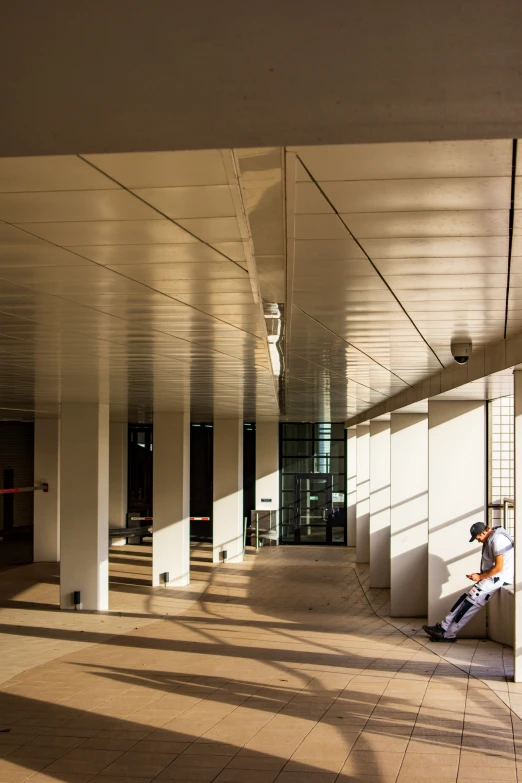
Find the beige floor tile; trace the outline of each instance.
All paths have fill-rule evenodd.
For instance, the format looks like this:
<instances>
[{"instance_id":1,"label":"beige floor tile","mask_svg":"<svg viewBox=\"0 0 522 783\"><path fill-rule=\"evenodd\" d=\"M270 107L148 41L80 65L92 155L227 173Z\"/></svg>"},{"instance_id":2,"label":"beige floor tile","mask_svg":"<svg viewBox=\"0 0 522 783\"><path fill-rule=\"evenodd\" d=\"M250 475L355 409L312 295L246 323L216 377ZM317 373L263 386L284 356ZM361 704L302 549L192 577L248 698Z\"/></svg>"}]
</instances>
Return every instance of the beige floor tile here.
<instances>
[{"instance_id":1,"label":"beige floor tile","mask_svg":"<svg viewBox=\"0 0 522 783\"><path fill-rule=\"evenodd\" d=\"M422 618L406 621L389 619L388 591L368 589L368 568L355 565L353 551L343 548L268 548L238 564L212 565L208 545L193 549L193 585L179 589L150 588L150 547L125 547L111 554L111 607L120 611L106 614L63 613L55 609L58 593L57 568L51 564L10 570L9 580L0 573L0 620L9 631L0 634L4 681L0 692L0 783L21 783L30 775L35 782L88 783L171 781L278 783L396 783L437 779L438 783L456 783L458 757L463 744L459 780L494 760L498 780L512 781L514 750L522 747L522 722L507 710L505 698L522 707L522 696L499 673L504 658L501 646L468 640L453 646L429 646L421 632ZM483 715L491 716L485 740ZM509 738L512 718L516 742Z\"/></svg>"}]
</instances>

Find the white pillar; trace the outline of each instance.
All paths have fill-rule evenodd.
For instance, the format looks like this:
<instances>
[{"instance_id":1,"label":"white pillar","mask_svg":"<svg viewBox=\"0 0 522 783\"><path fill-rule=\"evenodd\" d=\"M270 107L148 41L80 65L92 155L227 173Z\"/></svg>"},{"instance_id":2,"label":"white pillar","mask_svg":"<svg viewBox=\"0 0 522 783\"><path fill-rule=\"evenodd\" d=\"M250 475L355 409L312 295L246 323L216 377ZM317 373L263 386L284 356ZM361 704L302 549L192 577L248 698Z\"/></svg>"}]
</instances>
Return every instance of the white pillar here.
<instances>
[{"instance_id":1,"label":"white pillar","mask_svg":"<svg viewBox=\"0 0 522 783\"><path fill-rule=\"evenodd\" d=\"M60 578L60 600L62 608L73 608L73 591L81 591L80 608L90 610L108 610L108 498L109 454L109 409L107 404L73 403L63 403L62 408L61 435L61 471L60 492L61 522L60 543L61 555Z\"/></svg>"},{"instance_id":2,"label":"white pillar","mask_svg":"<svg viewBox=\"0 0 522 783\"><path fill-rule=\"evenodd\" d=\"M396 617L425 617L427 613L428 559L428 414L391 413L391 555L390 592L391 616Z\"/></svg>"},{"instance_id":3,"label":"white pillar","mask_svg":"<svg viewBox=\"0 0 522 783\"><path fill-rule=\"evenodd\" d=\"M58 562L60 558L60 429L60 419L35 419L34 426L34 481L37 485L42 479L49 484L49 490L45 493L40 491L34 492L34 562Z\"/></svg>"},{"instance_id":4,"label":"white pillar","mask_svg":"<svg viewBox=\"0 0 522 783\"><path fill-rule=\"evenodd\" d=\"M432 624L443 619L459 596L470 588L471 584L465 574L479 570L481 546L477 543L469 543L471 523L478 521L487 522L486 493L486 407L483 401L454 401L430 400L428 404L429 448L429 515L428 622ZM472 638L484 637L486 629L486 611L477 614L460 635Z\"/></svg>"},{"instance_id":5,"label":"white pillar","mask_svg":"<svg viewBox=\"0 0 522 783\"><path fill-rule=\"evenodd\" d=\"M514 623L514 640L513 644L514 658L514 682L522 682L522 546L516 542L522 542L522 370L516 369L514 373L514 500L515 568L514 595L515 602Z\"/></svg>"},{"instance_id":6,"label":"white pillar","mask_svg":"<svg viewBox=\"0 0 522 783\"><path fill-rule=\"evenodd\" d=\"M126 527L127 506L128 464L128 423L112 422L109 429L109 524L110 528ZM112 539L111 546L126 545L126 538Z\"/></svg>"},{"instance_id":7,"label":"white pillar","mask_svg":"<svg viewBox=\"0 0 522 783\"><path fill-rule=\"evenodd\" d=\"M357 495L356 504L356 563L369 563L369 541L370 537L369 524L369 452L370 430L369 425L357 425L357 482L356 491Z\"/></svg>"},{"instance_id":8,"label":"white pillar","mask_svg":"<svg viewBox=\"0 0 522 783\"><path fill-rule=\"evenodd\" d=\"M184 586L190 583L190 417L188 413L156 413L154 417L153 496L153 572L152 585L157 586L165 584L165 574L168 574L168 584L172 586Z\"/></svg>"},{"instance_id":9,"label":"white pillar","mask_svg":"<svg viewBox=\"0 0 522 783\"><path fill-rule=\"evenodd\" d=\"M227 562L242 562L244 549L243 540L243 419L214 419L214 428L213 534L213 562L220 562L223 558L223 551L227 552Z\"/></svg>"},{"instance_id":10,"label":"white pillar","mask_svg":"<svg viewBox=\"0 0 522 783\"><path fill-rule=\"evenodd\" d=\"M259 510L275 510L277 517L277 530L279 535L280 526L279 509L280 488L279 483L279 421L258 421L256 425L256 469L255 508Z\"/></svg>"},{"instance_id":11,"label":"white pillar","mask_svg":"<svg viewBox=\"0 0 522 783\"><path fill-rule=\"evenodd\" d=\"M370 421L370 470L369 474L370 482L370 519L369 526L370 532L369 555L370 569L370 588L388 588L390 584L390 421Z\"/></svg>"},{"instance_id":12,"label":"white pillar","mask_svg":"<svg viewBox=\"0 0 522 783\"><path fill-rule=\"evenodd\" d=\"M353 547L356 545L356 521L357 517L356 513L357 491L357 432L355 427L352 427L347 430L347 455L346 476L347 484L346 488L347 498L347 545Z\"/></svg>"}]
</instances>

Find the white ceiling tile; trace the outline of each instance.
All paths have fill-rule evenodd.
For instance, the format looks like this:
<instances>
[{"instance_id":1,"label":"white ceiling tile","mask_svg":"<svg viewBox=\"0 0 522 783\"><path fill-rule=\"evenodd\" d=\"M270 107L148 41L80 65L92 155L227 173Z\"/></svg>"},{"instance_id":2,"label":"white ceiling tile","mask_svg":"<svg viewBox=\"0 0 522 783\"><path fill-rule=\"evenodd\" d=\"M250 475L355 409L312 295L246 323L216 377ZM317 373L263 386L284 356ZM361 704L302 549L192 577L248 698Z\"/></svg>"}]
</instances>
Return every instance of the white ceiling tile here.
<instances>
[{"instance_id":1,"label":"white ceiling tile","mask_svg":"<svg viewBox=\"0 0 522 783\"><path fill-rule=\"evenodd\" d=\"M220 150L201 150L188 152L182 151L84 155L85 159L89 161L123 185L129 188L157 188L181 186L227 185L227 178Z\"/></svg>"},{"instance_id":2,"label":"white ceiling tile","mask_svg":"<svg viewBox=\"0 0 522 783\"><path fill-rule=\"evenodd\" d=\"M93 190L105 190L119 187L105 176L94 169L75 155L63 155L59 156L0 158L0 193L42 191Z\"/></svg>"},{"instance_id":3,"label":"white ceiling tile","mask_svg":"<svg viewBox=\"0 0 522 783\"><path fill-rule=\"evenodd\" d=\"M45 244L42 240L23 230L0 221L0 247L9 246L44 246Z\"/></svg>"},{"instance_id":4,"label":"white ceiling tile","mask_svg":"<svg viewBox=\"0 0 522 783\"><path fill-rule=\"evenodd\" d=\"M212 244L217 243L236 242L242 239L236 216L226 218L201 218L181 219L176 221L182 226L199 238Z\"/></svg>"},{"instance_id":5,"label":"white ceiling tile","mask_svg":"<svg viewBox=\"0 0 522 783\"><path fill-rule=\"evenodd\" d=\"M440 258L445 256L456 258L461 257L498 256L507 255L508 249L508 237L447 237L388 239L367 239L362 242L363 247L370 256L381 259L388 258L427 258L431 257Z\"/></svg>"},{"instance_id":6,"label":"white ceiling tile","mask_svg":"<svg viewBox=\"0 0 522 783\"><path fill-rule=\"evenodd\" d=\"M91 260L104 265L148 264L196 263L213 261L222 263L227 260L217 251L202 243L196 242L188 244L161 244L88 246L81 246L73 248L75 252Z\"/></svg>"},{"instance_id":7,"label":"white ceiling tile","mask_svg":"<svg viewBox=\"0 0 522 783\"><path fill-rule=\"evenodd\" d=\"M12 223L106 220L137 220L157 217L157 213L132 195L122 190L86 190L84 191L73 191L0 194L0 219Z\"/></svg>"},{"instance_id":8,"label":"white ceiling tile","mask_svg":"<svg viewBox=\"0 0 522 783\"><path fill-rule=\"evenodd\" d=\"M297 215L310 214L332 213L332 209L327 200L314 182L299 182L296 184L295 199L296 203L295 210Z\"/></svg>"},{"instance_id":9,"label":"white ceiling tile","mask_svg":"<svg viewBox=\"0 0 522 783\"><path fill-rule=\"evenodd\" d=\"M406 212L438 210L467 210L510 209L511 177L489 177L491 178L408 180L361 181L353 182L322 182L321 186L339 213L364 212Z\"/></svg>"},{"instance_id":10,"label":"white ceiling tile","mask_svg":"<svg viewBox=\"0 0 522 783\"><path fill-rule=\"evenodd\" d=\"M45 223L26 223L22 226L26 231L51 242L65 247L93 245L119 245L167 243L194 243L198 241L183 229L165 218L151 220L124 220L120 221L108 220L77 222Z\"/></svg>"},{"instance_id":11,"label":"white ceiling tile","mask_svg":"<svg viewBox=\"0 0 522 783\"><path fill-rule=\"evenodd\" d=\"M235 210L230 191L229 185L215 185L213 186L185 187L174 187L134 189L135 193L169 217L174 219L183 218L210 218L235 216Z\"/></svg>"},{"instance_id":12,"label":"white ceiling tile","mask_svg":"<svg viewBox=\"0 0 522 783\"><path fill-rule=\"evenodd\" d=\"M509 211L505 210L476 210L387 213L347 213L340 215L354 235L359 239L371 238L416 237L482 236L507 235L509 230ZM313 216L307 216L306 220L311 220Z\"/></svg>"},{"instance_id":13,"label":"white ceiling tile","mask_svg":"<svg viewBox=\"0 0 522 783\"><path fill-rule=\"evenodd\" d=\"M201 304L205 304L222 305L226 306L230 304L235 305L239 305L243 304L248 305L254 301L251 293L218 293L209 292L207 293L189 293L177 294L176 297L179 301L189 304L197 306ZM215 335L209 337L209 341L215 339Z\"/></svg>"},{"instance_id":14,"label":"white ceiling tile","mask_svg":"<svg viewBox=\"0 0 522 783\"><path fill-rule=\"evenodd\" d=\"M41 243L43 245L15 246L4 246L0 244L0 268L5 266L12 267L53 266L86 265L89 261L65 249Z\"/></svg>"},{"instance_id":15,"label":"white ceiling tile","mask_svg":"<svg viewBox=\"0 0 522 783\"><path fill-rule=\"evenodd\" d=\"M248 273L234 263L225 261L221 263L180 263L170 264L166 263L158 264L151 263L137 264L112 265L108 268L119 272L126 276L145 282L190 279L197 280L228 278L248 279Z\"/></svg>"},{"instance_id":16,"label":"white ceiling tile","mask_svg":"<svg viewBox=\"0 0 522 783\"><path fill-rule=\"evenodd\" d=\"M297 240L295 243L295 253L297 268L301 261L320 261L362 259L367 258L358 246L351 238L341 240Z\"/></svg>"},{"instance_id":17,"label":"white ceiling tile","mask_svg":"<svg viewBox=\"0 0 522 783\"><path fill-rule=\"evenodd\" d=\"M402 289L400 293L400 301L403 303L415 301L420 302L440 301L447 302L450 298L455 302L466 302L471 295L477 300L486 303L490 303L494 301L505 301L506 292L504 287L490 288L488 289L474 288L471 293L468 287L461 288L453 288L449 290L446 288Z\"/></svg>"},{"instance_id":18,"label":"white ceiling tile","mask_svg":"<svg viewBox=\"0 0 522 783\"><path fill-rule=\"evenodd\" d=\"M507 258L503 256L495 257L480 257L476 258L464 256L456 258L424 258L388 259L372 258L375 265L383 276L409 274L429 275L436 274L480 274L493 273L498 274L507 272ZM427 283L429 283L429 277L427 277Z\"/></svg>"},{"instance_id":19,"label":"white ceiling tile","mask_svg":"<svg viewBox=\"0 0 522 783\"><path fill-rule=\"evenodd\" d=\"M443 288L486 289L505 287L507 283L507 271L503 274L454 274L406 275L386 275L386 281L401 300L402 292L407 289L439 289Z\"/></svg>"},{"instance_id":20,"label":"white ceiling tile","mask_svg":"<svg viewBox=\"0 0 522 783\"><path fill-rule=\"evenodd\" d=\"M307 147L292 147L310 170L316 180L373 180L419 178L440 178L509 176L512 164L512 140L487 140L483 141L471 141L340 145Z\"/></svg>"},{"instance_id":21,"label":"white ceiling tile","mask_svg":"<svg viewBox=\"0 0 522 783\"><path fill-rule=\"evenodd\" d=\"M297 215L295 223L296 236L301 240L313 240L317 239L324 240L337 239L344 240L350 237L347 229L338 216L333 214L309 215Z\"/></svg>"}]
</instances>

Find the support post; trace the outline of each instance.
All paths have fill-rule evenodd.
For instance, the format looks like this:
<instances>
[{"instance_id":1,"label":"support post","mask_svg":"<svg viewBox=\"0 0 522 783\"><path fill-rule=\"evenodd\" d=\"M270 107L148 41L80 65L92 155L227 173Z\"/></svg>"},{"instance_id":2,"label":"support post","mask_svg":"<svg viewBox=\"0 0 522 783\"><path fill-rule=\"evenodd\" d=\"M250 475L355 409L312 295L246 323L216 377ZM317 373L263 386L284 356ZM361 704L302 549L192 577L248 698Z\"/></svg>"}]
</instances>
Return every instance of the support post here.
<instances>
[{"instance_id":1,"label":"support post","mask_svg":"<svg viewBox=\"0 0 522 783\"><path fill-rule=\"evenodd\" d=\"M43 478L49 486L48 492L34 492L34 562L59 562L60 556L60 419L35 419L34 426L34 483L37 484Z\"/></svg>"},{"instance_id":2,"label":"support post","mask_svg":"<svg viewBox=\"0 0 522 783\"><path fill-rule=\"evenodd\" d=\"M243 524L243 419L214 419L214 470L213 493L213 562L221 562L226 558L226 562L242 562L244 550Z\"/></svg>"},{"instance_id":3,"label":"support post","mask_svg":"<svg viewBox=\"0 0 522 783\"><path fill-rule=\"evenodd\" d=\"M108 504L109 460L109 409L107 404L83 403L63 403L61 426L61 468L60 499L61 515L60 538L61 561L60 570L60 603L62 608L74 608L76 603L72 597L75 592L81 593L78 608L89 610L107 610L109 601L108 580Z\"/></svg>"},{"instance_id":4,"label":"support post","mask_svg":"<svg viewBox=\"0 0 522 783\"><path fill-rule=\"evenodd\" d=\"M128 422L111 422L109 430L109 524L110 528L125 527L127 523L128 481ZM111 546L126 544L126 539L112 539Z\"/></svg>"},{"instance_id":5,"label":"support post","mask_svg":"<svg viewBox=\"0 0 522 783\"><path fill-rule=\"evenodd\" d=\"M369 523L370 537L369 549L370 575L370 588L389 588L390 584L390 421L375 420L370 422L370 470L369 474L370 484L370 519Z\"/></svg>"},{"instance_id":6,"label":"support post","mask_svg":"<svg viewBox=\"0 0 522 783\"><path fill-rule=\"evenodd\" d=\"M190 417L188 413L156 413L154 417L153 501L153 575L152 582L153 586L187 586L190 581Z\"/></svg>"},{"instance_id":7,"label":"support post","mask_svg":"<svg viewBox=\"0 0 522 783\"><path fill-rule=\"evenodd\" d=\"M356 563L368 563L370 554L369 505L369 453L370 431L369 424L357 425L357 485L356 490L357 494L356 507Z\"/></svg>"},{"instance_id":8,"label":"support post","mask_svg":"<svg viewBox=\"0 0 522 783\"><path fill-rule=\"evenodd\" d=\"M466 579L466 574L479 569L481 548L477 542L469 543L471 523L478 521L487 522L486 481L486 410L484 401L454 401L430 400L428 404L429 448L429 517L428 620L430 625L443 619L459 597L470 588L472 583ZM483 638L486 634L486 612L480 612L465 627L460 635L472 638Z\"/></svg>"},{"instance_id":9,"label":"support post","mask_svg":"<svg viewBox=\"0 0 522 783\"><path fill-rule=\"evenodd\" d=\"M279 539L280 522L279 500L280 496L279 473L279 421L261 421L256 423L256 451L255 458L256 462L255 473L256 477L255 500L255 509L260 510L275 511L277 518L277 534Z\"/></svg>"},{"instance_id":10,"label":"support post","mask_svg":"<svg viewBox=\"0 0 522 783\"><path fill-rule=\"evenodd\" d=\"M357 432L355 427L352 427L347 430L347 455L346 476L347 484L346 488L347 498L347 545L351 547L356 547L356 525L357 515L356 511L357 495Z\"/></svg>"},{"instance_id":11,"label":"support post","mask_svg":"<svg viewBox=\"0 0 522 783\"><path fill-rule=\"evenodd\" d=\"M390 609L392 617L423 617L427 615L428 560L428 414L391 413L391 560L390 583Z\"/></svg>"}]
</instances>

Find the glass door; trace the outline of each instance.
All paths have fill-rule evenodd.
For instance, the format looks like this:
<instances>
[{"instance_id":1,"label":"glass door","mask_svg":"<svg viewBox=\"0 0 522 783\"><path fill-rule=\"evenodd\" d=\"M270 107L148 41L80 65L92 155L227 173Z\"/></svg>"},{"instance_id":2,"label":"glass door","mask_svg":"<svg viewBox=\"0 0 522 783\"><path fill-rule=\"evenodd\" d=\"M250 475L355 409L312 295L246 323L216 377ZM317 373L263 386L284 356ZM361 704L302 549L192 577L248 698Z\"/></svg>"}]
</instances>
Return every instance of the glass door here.
<instances>
[{"instance_id":1,"label":"glass door","mask_svg":"<svg viewBox=\"0 0 522 783\"><path fill-rule=\"evenodd\" d=\"M317 544L332 543L332 529L331 525L332 513L332 493L333 483L331 474L296 474L295 479L295 506L296 510L295 543L304 543Z\"/></svg>"}]
</instances>

